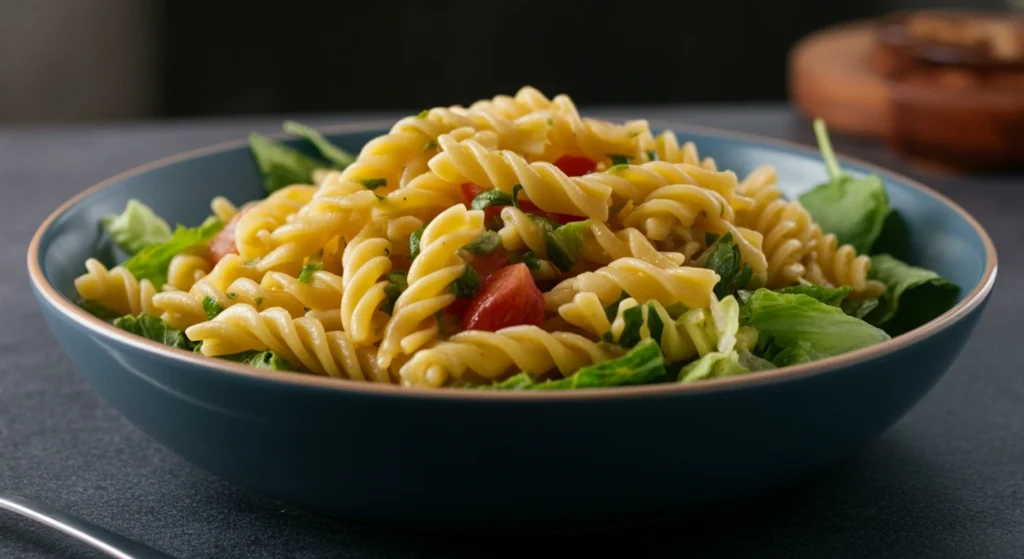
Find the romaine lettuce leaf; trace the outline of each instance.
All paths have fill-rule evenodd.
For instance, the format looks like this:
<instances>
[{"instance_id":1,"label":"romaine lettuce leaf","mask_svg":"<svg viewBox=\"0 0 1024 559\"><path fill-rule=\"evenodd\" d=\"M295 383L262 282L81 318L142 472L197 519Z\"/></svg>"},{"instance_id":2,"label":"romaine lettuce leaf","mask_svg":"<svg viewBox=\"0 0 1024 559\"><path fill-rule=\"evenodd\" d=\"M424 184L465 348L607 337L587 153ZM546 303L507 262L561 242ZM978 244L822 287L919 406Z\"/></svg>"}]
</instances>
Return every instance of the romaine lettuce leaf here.
<instances>
[{"instance_id":1,"label":"romaine lettuce leaf","mask_svg":"<svg viewBox=\"0 0 1024 559\"><path fill-rule=\"evenodd\" d=\"M254 367L273 370L290 371L295 370L289 363L274 352L270 350L258 351L253 350L231 355L218 356L218 358L241 363Z\"/></svg>"},{"instance_id":2,"label":"romaine lettuce leaf","mask_svg":"<svg viewBox=\"0 0 1024 559\"><path fill-rule=\"evenodd\" d=\"M168 346L189 350L193 350L193 344L186 337L183 332L170 326L158 318L144 313L136 315L125 315L114 320L113 325L121 329Z\"/></svg>"},{"instance_id":3,"label":"romaine lettuce leaf","mask_svg":"<svg viewBox=\"0 0 1024 559\"><path fill-rule=\"evenodd\" d=\"M867 316L866 320L883 328L891 335L895 336L913 329L941 315L955 304L959 291L959 287L930 270L911 266L889 255L872 256L872 266L870 276L886 284L887 290L882 296L879 306Z\"/></svg>"},{"instance_id":4,"label":"romaine lettuce leaf","mask_svg":"<svg viewBox=\"0 0 1024 559\"><path fill-rule=\"evenodd\" d=\"M184 251L208 242L220 231L224 224L219 220L211 217L198 227L194 228L187 228L179 224L170 238L162 243L148 246L137 252L122 265L140 281L149 280L158 288L165 285L167 269L172 258L176 255Z\"/></svg>"},{"instance_id":5,"label":"romaine lettuce leaf","mask_svg":"<svg viewBox=\"0 0 1024 559\"><path fill-rule=\"evenodd\" d=\"M763 339L760 345L772 344L778 353L802 342L806 344L805 353L818 357L825 357L837 355L879 343L889 339L889 334L864 321L844 313L841 308L823 303L807 295L780 293L761 288L754 292L742 309L742 320L745 324L756 328ZM767 356L775 365L777 354L772 357Z\"/></svg>"},{"instance_id":6,"label":"romaine lettuce leaf","mask_svg":"<svg viewBox=\"0 0 1024 559\"><path fill-rule=\"evenodd\" d=\"M95 317L105 321L112 321L120 317L121 315L100 303L95 301L87 301L83 300L78 302L78 306Z\"/></svg>"},{"instance_id":7,"label":"romaine lettuce leaf","mask_svg":"<svg viewBox=\"0 0 1024 559\"><path fill-rule=\"evenodd\" d=\"M750 282L752 275L752 268L748 265L742 263L739 247L733 239L731 231L722 236L715 238L701 256L696 260L696 264L702 267L714 270L720 278L714 289L715 294L719 299L723 299L734 291L746 288Z\"/></svg>"},{"instance_id":8,"label":"romaine lettuce leaf","mask_svg":"<svg viewBox=\"0 0 1024 559\"><path fill-rule=\"evenodd\" d=\"M888 197L881 179L873 174L858 179L846 174L841 170L830 143L824 121L815 119L814 129L829 177L828 181L801 195L798 199L824 231L835 234L840 244L850 244L861 254L868 253L880 234L889 211Z\"/></svg>"},{"instance_id":9,"label":"romaine lettuce leaf","mask_svg":"<svg viewBox=\"0 0 1024 559\"><path fill-rule=\"evenodd\" d=\"M871 248L868 254L889 254L898 259L906 261L908 254L908 228L900 213L891 208L884 221L881 232Z\"/></svg>"},{"instance_id":10,"label":"romaine lettuce leaf","mask_svg":"<svg viewBox=\"0 0 1024 559\"><path fill-rule=\"evenodd\" d=\"M590 220L581 220L562 225L547 233L546 234L546 246L548 253L548 259L563 272L569 271L580 258L583 242L583 234L590 225Z\"/></svg>"},{"instance_id":11,"label":"romaine lettuce leaf","mask_svg":"<svg viewBox=\"0 0 1024 559\"><path fill-rule=\"evenodd\" d=\"M679 383L689 383L712 378L716 378L742 374L750 371L739 362L739 355L737 351L733 350L726 352L715 352L709 353L682 368L679 374Z\"/></svg>"},{"instance_id":12,"label":"romaine lettuce leaf","mask_svg":"<svg viewBox=\"0 0 1024 559\"><path fill-rule=\"evenodd\" d=\"M794 294L801 294L806 295L831 306L841 306L851 290L850 286L843 286L835 288L809 284L801 284L787 287L776 290L777 293Z\"/></svg>"},{"instance_id":13,"label":"romaine lettuce leaf","mask_svg":"<svg viewBox=\"0 0 1024 559\"><path fill-rule=\"evenodd\" d=\"M286 121L283 126L284 131L288 133L300 136L310 141L313 145L325 159L331 162L335 168L342 169L352 164L355 160L355 156L329 142L320 132L309 126L293 121ZM375 187L365 185L372 190Z\"/></svg>"},{"instance_id":14,"label":"romaine lettuce leaf","mask_svg":"<svg viewBox=\"0 0 1024 559\"><path fill-rule=\"evenodd\" d=\"M282 188L295 184L313 184L313 172L318 169L331 167L328 163L309 156L297 150L253 132L249 137L250 148L264 181L264 186L267 193L272 193Z\"/></svg>"},{"instance_id":15,"label":"romaine lettuce leaf","mask_svg":"<svg viewBox=\"0 0 1024 559\"><path fill-rule=\"evenodd\" d=\"M165 242L171 238L171 229L167 222L155 214L151 208L135 199L130 199L127 203L124 211L121 215L107 217L100 220L100 225L115 244L130 255L148 246Z\"/></svg>"}]
</instances>

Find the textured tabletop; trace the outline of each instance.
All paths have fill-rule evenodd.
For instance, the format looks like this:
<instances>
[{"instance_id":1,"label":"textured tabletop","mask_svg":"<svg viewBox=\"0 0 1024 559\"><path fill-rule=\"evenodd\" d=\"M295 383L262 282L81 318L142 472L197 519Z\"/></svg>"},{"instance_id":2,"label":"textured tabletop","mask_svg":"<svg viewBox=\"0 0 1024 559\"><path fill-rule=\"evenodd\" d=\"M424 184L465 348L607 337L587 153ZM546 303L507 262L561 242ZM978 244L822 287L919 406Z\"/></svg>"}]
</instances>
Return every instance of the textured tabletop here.
<instances>
[{"instance_id":1,"label":"textured tabletop","mask_svg":"<svg viewBox=\"0 0 1024 559\"><path fill-rule=\"evenodd\" d=\"M0 493L14 492L48 503L180 557L455 557L526 556L540 553L579 556L610 550L620 556L755 557L817 558L830 557L1024 557L1024 345L1020 327L1024 298L1016 289L1024 264L1024 175L956 177L913 168L873 143L836 139L837 150L914 176L959 202L989 230L999 251L1001 269L991 304L959 361L927 397L889 432L839 465L771 495L657 525L610 532L490 537L412 532L329 519L231 486L192 467L133 428L90 390L50 335L30 291L24 266L26 242L45 216L73 194L117 172L160 157L207 144L244 137L250 131L277 131L281 118L92 126L0 129L0 310ZM604 114L655 119L660 117L812 143L810 125L780 105L705 109L665 108ZM56 533L0 511L0 557L99 557ZM316 126L354 118L300 118Z\"/></svg>"}]
</instances>

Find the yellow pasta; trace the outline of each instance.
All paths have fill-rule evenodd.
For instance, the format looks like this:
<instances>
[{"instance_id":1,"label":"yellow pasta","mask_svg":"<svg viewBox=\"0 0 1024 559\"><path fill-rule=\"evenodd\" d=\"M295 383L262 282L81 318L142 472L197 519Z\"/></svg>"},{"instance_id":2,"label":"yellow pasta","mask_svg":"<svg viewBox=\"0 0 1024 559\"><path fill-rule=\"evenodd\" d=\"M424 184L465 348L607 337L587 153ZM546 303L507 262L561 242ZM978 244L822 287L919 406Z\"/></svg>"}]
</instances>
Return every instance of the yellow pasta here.
<instances>
[{"instance_id":1,"label":"yellow pasta","mask_svg":"<svg viewBox=\"0 0 1024 559\"><path fill-rule=\"evenodd\" d=\"M566 375L584 366L611 359L621 352L609 347L603 347L582 336L566 332L549 333L535 326L514 326L493 332L467 331L452 336L449 340L418 352L399 370L403 383L414 386L436 387L445 383L450 376L461 379L470 375L484 379L495 379L503 377L513 370L531 373L545 373L553 370Z\"/></svg>"},{"instance_id":2,"label":"yellow pasta","mask_svg":"<svg viewBox=\"0 0 1024 559\"><path fill-rule=\"evenodd\" d=\"M121 315L144 313L154 315L159 312L153 305L153 298L157 291L149 280L138 281L127 269L119 266L109 269L96 259L90 258L84 263L88 272L75 279L75 286L79 294L85 301L96 302Z\"/></svg>"},{"instance_id":3,"label":"yellow pasta","mask_svg":"<svg viewBox=\"0 0 1024 559\"><path fill-rule=\"evenodd\" d=\"M536 388L631 384L638 381L617 379L642 347L660 349L638 367L655 383L681 369L687 380L748 372L738 359L758 351L752 314L741 328L738 298L766 296L765 290L802 284L851 287L855 299L878 298L886 285L869 278L871 260L823 230L801 204L783 199L774 166L762 165L742 179L669 130L655 134L646 120L612 121L583 116L568 94L551 97L528 85L509 95L432 109L398 120L387 132L366 143L352 162L309 169L309 165L277 160L297 182L280 186L279 175L266 177L270 195L238 207L224 196L215 196L208 207L213 217L232 228L220 233L201 227L166 241L168 226L133 205L148 234L130 240L139 260L110 268L91 258L74 286L97 315L150 315L114 323L128 329L158 320L185 333L184 347L206 355L356 381L430 388L498 383L498 389L533 389L533 384L580 374L574 379ZM122 250L134 227L109 233Z\"/></svg>"},{"instance_id":4,"label":"yellow pasta","mask_svg":"<svg viewBox=\"0 0 1024 559\"><path fill-rule=\"evenodd\" d=\"M466 269L466 264L457 251L483 234L484 212L477 210L470 210L458 205L450 208L431 221L422 234L419 254L413 261L407 276L408 287L395 302L391 318L386 327L377 357L379 367L386 368L399 354L411 354L437 336L439 327L433 316L453 302L456 296L448 291L448 286L458 279Z\"/></svg>"}]
</instances>

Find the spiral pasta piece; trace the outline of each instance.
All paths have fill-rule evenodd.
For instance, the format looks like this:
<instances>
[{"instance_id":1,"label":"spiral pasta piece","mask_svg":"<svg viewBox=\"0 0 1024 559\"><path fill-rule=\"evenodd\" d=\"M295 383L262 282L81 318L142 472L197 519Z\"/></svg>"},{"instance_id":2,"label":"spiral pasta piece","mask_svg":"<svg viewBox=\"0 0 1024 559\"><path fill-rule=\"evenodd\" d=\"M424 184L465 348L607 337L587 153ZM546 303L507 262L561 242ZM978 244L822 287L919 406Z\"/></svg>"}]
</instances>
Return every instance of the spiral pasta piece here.
<instances>
[{"instance_id":1,"label":"spiral pasta piece","mask_svg":"<svg viewBox=\"0 0 1024 559\"><path fill-rule=\"evenodd\" d=\"M238 208L225 197L223 196L217 196L212 199L210 206L211 211L215 217L224 223L228 223L238 212Z\"/></svg>"},{"instance_id":2,"label":"spiral pasta piece","mask_svg":"<svg viewBox=\"0 0 1024 559\"><path fill-rule=\"evenodd\" d=\"M566 332L549 333L536 326L513 326L493 332L470 330L456 334L448 340L417 352L399 371L403 384L414 386L437 387L442 385L451 377L462 379L473 376L489 380L496 380L518 371L540 374L556 371L562 375L568 375L585 366L614 358L620 353L611 347L603 347L582 336Z\"/></svg>"},{"instance_id":3,"label":"spiral pasta piece","mask_svg":"<svg viewBox=\"0 0 1024 559\"><path fill-rule=\"evenodd\" d=\"M500 215L503 225L498 232L503 246L507 250L515 252L532 251L538 258L547 259L546 231L525 213L515 206L507 206L501 209Z\"/></svg>"},{"instance_id":4,"label":"spiral pasta piece","mask_svg":"<svg viewBox=\"0 0 1024 559\"><path fill-rule=\"evenodd\" d=\"M85 301L96 302L121 315L145 313L155 316L159 313L153 305L153 298L157 291L149 280L138 281L132 273L123 267L119 266L109 269L95 258L88 258L85 263L87 272L74 280L76 290Z\"/></svg>"},{"instance_id":5,"label":"spiral pasta piece","mask_svg":"<svg viewBox=\"0 0 1024 559\"><path fill-rule=\"evenodd\" d=\"M698 350L693 333L689 332L684 324L678 324L663 305L655 301L643 305L631 297L620 301L615 316L609 321L604 307L595 293L583 292L576 295L571 303L559 308L559 315L569 324L577 327L599 338L609 333L613 340L620 340L626 327L625 316L628 310L639 307L642 323L639 329L639 341L651 338L652 313L656 314L660 327L660 336L657 340L667 362L678 362L698 356ZM701 356L713 349L704 344ZM697 336L703 337L703 333L698 331Z\"/></svg>"},{"instance_id":6,"label":"spiral pasta piece","mask_svg":"<svg viewBox=\"0 0 1024 559\"><path fill-rule=\"evenodd\" d=\"M879 297L886 289L885 283L867 278L872 264L868 255L857 255L855 249L849 244L839 246L835 234L823 234L819 226L815 224L811 229L815 240L813 252L803 261L807 270L806 279L816 284L830 286L851 286L853 296L865 298Z\"/></svg>"},{"instance_id":7,"label":"spiral pasta piece","mask_svg":"<svg viewBox=\"0 0 1024 559\"><path fill-rule=\"evenodd\" d=\"M317 189L309 185L293 185L276 191L265 199L255 204L237 221L235 237L239 255L245 260L251 260L265 255L270 249L270 233L287 221L288 217L294 214L311 200Z\"/></svg>"},{"instance_id":8,"label":"spiral pasta piece","mask_svg":"<svg viewBox=\"0 0 1024 559\"><path fill-rule=\"evenodd\" d=\"M183 253L174 256L169 263L167 273L167 283L169 287L175 290L187 291L199 280L210 272L211 266L208 259L200 255L188 253Z\"/></svg>"},{"instance_id":9,"label":"spiral pasta piece","mask_svg":"<svg viewBox=\"0 0 1024 559\"><path fill-rule=\"evenodd\" d=\"M204 342L200 351L206 356L222 356L252 350L259 351L272 350L290 364L318 374L358 381L391 382L387 369L377 367L373 346L356 347L344 331L326 331L322 323L311 317L293 318L285 309L270 308L260 312L250 305L240 304L227 309L211 320L189 327L185 333L191 340Z\"/></svg>"},{"instance_id":10,"label":"spiral pasta piece","mask_svg":"<svg viewBox=\"0 0 1024 559\"><path fill-rule=\"evenodd\" d=\"M681 266L686 258L682 253L674 252L661 252L638 230L634 228L629 228L614 232L605 224L597 222L591 222L583 235L582 255L585 260L599 264L606 265L621 258L635 258L665 269Z\"/></svg>"},{"instance_id":11,"label":"spiral pasta piece","mask_svg":"<svg viewBox=\"0 0 1024 559\"><path fill-rule=\"evenodd\" d=\"M406 117L398 121L387 134L371 140L364 146L355 162L343 171L343 179L357 181L380 178L385 179L390 188L405 187L418 173L406 173L407 168L418 168L417 159L421 161L423 152L430 152L437 137L461 129L479 130L492 132L496 138L498 146L528 154L541 154L545 148L548 129L547 119L542 115L525 115L513 120L480 107L468 109L452 105L452 107L435 107L419 115Z\"/></svg>"},{"instance_id":12,"label":"spiral pasta piece","mask_svg":"<svg viewBox=\"0 0 1024 559\"><path fill-rule=\"evenodd\" d=\"M668 269L662 269L637 258L621 258L593 272L585 272L575 277L564 280L544 295L546 309L555 311L565 304L569 304L578 292L594 292L605 306L618 299L623 291L640 302L656 301L666 306L681 303L690 308L706 308L713 297L713 290L720 278L714 270L685 266Z\"/></svg>"},{"instance_id":13,"label":"spiral pasta piece","mask_svg":"<svg viewBox=\"0 0 1024 559\"><path fill-rule=\"evenodd\" d=\"M692 141L688 141L681 145L675 133L669 129L654 137L649 129L640 135L639 140L644 161L662 161L672 163L684 163L697 166L709 171L717 171L715 159L708 157L701 159L696 146Z\"/></svg>"},{"instance_id":14,"label":"spiral pasta piece","mask_svg":"<svg viewBox=\"0 0 1024 559\"><path fill-rule=\"evenodd\" d=\"M497 114L507 119L515 119L531 113L555 110L553 102L537 89L531 86L524 86L518 90L514 96L498 95L491 99L480 100L470 105L468 110L482 110Z\"/></svg>"},{"instance_id":15,"label":"spiral pasta piece","mask_svg":"<svg viewBox=\"0 0 1024 559\"><path fill-rule=\"evenodd\" d=\"M263 274L253 265L244 259L238 254L227 254L221 258L208 274L201 279L210 284L219 290L226 290L229 285L240 278L246 278L257 282L262 278Z\"/></svg>"},{"instance_id":16,"label":"spiral pasta piece","mask_svg":"<svg viewBox=\"0 0 1024 559\"><path fill-rule=\"evenodd\" d=\"M249 278L242 277L235 280L223 290L205 278L195 283L189 291L169 291L156 294L153 298L153 306L161 312L160 318L175 328L182 329L210 319L204 302L209 298L222 310L238 304L246 304L259 308L281 307L297 318L305 313L304 304L288 291L270 290Z\"/></svg>"},{"instance_id":17,"label":"spiral pasta piece","mask_svg":"<svg viewBox=\"0 0 1024 559\"><path fill-rule=\"evenodd\" d=\"M581 155L595 161L607 161L611 155L625 156L634 161L640 161L641 157L639 135L649 128L646 120L633 120L620 125L604 120L581 117L577 108L569 96L563 94L555 97L552 102L554 111L551 115L552 125L548 135L549 147L545 157L550 161L562 155Z\"/></svg>"},{"instance_id":18,"label":"spiral pasta piece","mask_svg":"<svg viewBox=\"0 0 1024 559\"><path fill-rule=\"evenodd\" d=\"M330 309L337 308L341 304L344 287L343 277L325 270L320 270L310 274L308 281L301 281L297 278L281 272L268 272L263 278L260 285L267 292L274 293L285 292L303 307L309 309ZM269 306L285 306L283 305L263 305L263 309Z\"/></svg>"},{"instance_id":19,"label":"spiral pasta piece","mask_svg":"<svg viewBox=\"0 0 1024 559\"><path fill-rule=\"evenodd\" d=\"M654 191L624 219L624 226L641 229L648 238L657 241L666 239L672 231L673 226L679 225L685 228L692 227L700 221L704 228L722 228L724 224L735 220L735 212L724 197L716 191L690 184L677 184L661 187Z\"/></svg>"},{"instance_id":20,"label":"spiral pasta piece","mask_svg":"<svg viewBox=\"0 0 1024 559\"><path fill-rule=\"evenodd\" d=\"M382 232L377 224L370 224L346 246L343 256L344 276L343 280L344 290L341 301L341 318L344 329L355 344L359 345L375 342L387 320L387 316L379 310L387 295L385 289L389 283L384 277L392 268L392 263L389 257L392 243L382 236Z\"/></svg>"},{"instance_id":21,"label":"spiral pasta piece","mask_svg":"<svg viewBox=\"0 0 1024 559\"><path fill-rule=\"evenodd\" d=\"M511 195L516 185L520 185L528 199L544 211L586 217L601 221L608 221L611 189L588 176L582 177L569 177L554 165L546 162L529 163L515 152L489 149L472 140L458 142L447 136L440 136L437 141L443 151L430 160L430 167L436 177L451 185L459 185L468 182L487 188L496 188L505 193Z\"/></svg>"},{"instance_id":22,"label":"spiral pasta piece","mask_svg":"<svg viewBox=\"0 0 1024 559\"><path fill-rule=\"evenodd\" d=\"M407 276L408 288L398 297L381 341L377 357L380 368L386 368L398 354L411 354L437 336L438 326L432 315L442 310L455 300L455 296L448 291L448 286L462 275L467 266L457 251L480 236L483 231L484 212L480 210L467 210L464 206L456 205L443 212L427 225L420 239L420 253L413 261Z\"/></svg>"}]
</instances>

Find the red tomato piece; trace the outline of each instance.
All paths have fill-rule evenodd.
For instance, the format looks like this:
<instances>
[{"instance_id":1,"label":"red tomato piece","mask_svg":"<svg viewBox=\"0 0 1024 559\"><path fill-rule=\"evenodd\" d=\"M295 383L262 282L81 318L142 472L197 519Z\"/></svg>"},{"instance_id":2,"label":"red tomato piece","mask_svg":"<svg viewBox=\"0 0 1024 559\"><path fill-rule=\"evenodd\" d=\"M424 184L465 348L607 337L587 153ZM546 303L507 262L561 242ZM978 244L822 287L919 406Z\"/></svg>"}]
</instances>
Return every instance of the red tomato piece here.
<instances>
[{"instance_id":1,"label":"red tomato piece","mask_svg":"<svg viewBox=\"0 0 1024 559\"><path fill-rule=\"evenodd\" d=\"M235 233L236 225L243 214L247 212L253 205L249 204L239 209L239 210L209 242L208 246L214 265L218 262L225 256L229 254L238 254L238 249L236 244Z\"/></svg>"},{"instance_id":2,"label":"red tomato piece","mask_svg":"<svg viewBox=\"0 0 1024 559\"><path fill-rule=\"evenodd\" d=\"M554 165L564 172L567 176L580 176L594 172L598 164L586 157L564 155L554 162Z\"/></svg>"},{"instance_id":3,"label":"red tomato piece","mask_svg":"<svg viewBox=\"0 0 1024 559\"><path fill-rule=\"evenodd\" d=\"M466 312L463 316L463 328L490 331L496 331L502 328L518 325L541 325L544 314L544 302L542 293L535 284L528 268L524 263L517 263L503 268L489 277L473 297Z\"/></svg>"},{"instance_id":4,"label":"red tomato piece","mask_svg":"<svg viewBox=\"0 0 1024 559\"><path fill-rule=\"evenodd\" d=\"M507 254L504 249L500 247L487 254L478 254L474 255L471 266L480 278L481 285L487 281L493 274L503 269L509 264Z\"/></svg>"}]
</instances>

